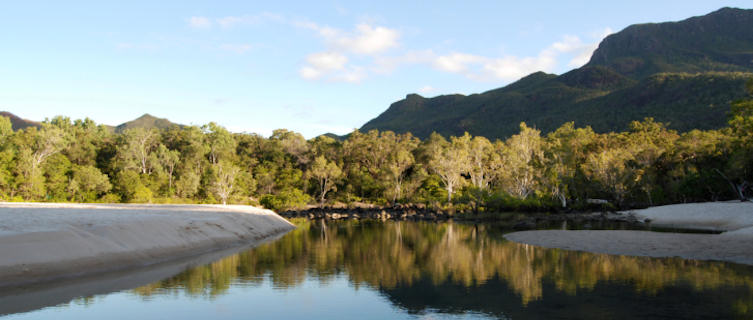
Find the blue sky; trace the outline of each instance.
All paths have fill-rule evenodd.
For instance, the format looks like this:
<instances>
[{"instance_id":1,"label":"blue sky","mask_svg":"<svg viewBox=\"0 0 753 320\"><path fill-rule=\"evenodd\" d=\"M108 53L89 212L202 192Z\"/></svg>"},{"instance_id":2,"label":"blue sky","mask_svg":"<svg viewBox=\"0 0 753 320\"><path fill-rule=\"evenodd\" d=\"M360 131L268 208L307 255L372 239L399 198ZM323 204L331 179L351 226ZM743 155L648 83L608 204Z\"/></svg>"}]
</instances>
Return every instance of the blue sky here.
<instances>
[{"instance_id":1,"label":"blue sky","mask_svg":"<svg viewBox=\"0 0 753 320\"><path fill-rule=\"evenodd\" d=\"M34 121L61 114L75 118L89 117L100 123L115 125L147 113L185 124L204 124L212 120L236 132L254 132L269 135L274 128L286 128L303 133L308 138L327 132L344 134L382 113L391 103L414 91L424 96L456 93L469 94L495 89L537 70L560 74L585 63L601 38L634 23L674 21L705 14L725 6L751 8L750 1L685 1L632 1L616 4L611 1L412 1L376 1L364 4L353 1L286 2L252 1L7 1L0 8L0 108Z\"/></svg>"}]
</instances>

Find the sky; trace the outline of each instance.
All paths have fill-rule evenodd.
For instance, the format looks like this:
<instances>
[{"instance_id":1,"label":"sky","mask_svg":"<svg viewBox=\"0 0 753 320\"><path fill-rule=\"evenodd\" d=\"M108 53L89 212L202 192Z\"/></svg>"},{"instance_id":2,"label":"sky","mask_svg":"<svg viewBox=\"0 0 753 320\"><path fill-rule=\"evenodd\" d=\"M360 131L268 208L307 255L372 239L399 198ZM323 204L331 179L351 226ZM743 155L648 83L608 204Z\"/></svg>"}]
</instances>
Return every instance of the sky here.
<instances>
[{"instance_id":1,"label":"sky","mask_svg":"<svg viewBox=\"0 0 753 320\"><path fill-rule=\"evenodd\" d=\"M725 6L752 8L750 1L582 1L299 1L0 1L0 108L30 120L42 120L61 114L75 119L90 118L98 123L116 125L147 113L183 124L201 125L213 121L235 132L252 132L268 136L274 129L287 128L310 138L329 132L344 135L368 121L411 92L430 97L445 94L474 94L500 87L536 71L560 74L585 64L601 39L634 23L673 21L706 14Z\"/></svg>"}]
</instances>

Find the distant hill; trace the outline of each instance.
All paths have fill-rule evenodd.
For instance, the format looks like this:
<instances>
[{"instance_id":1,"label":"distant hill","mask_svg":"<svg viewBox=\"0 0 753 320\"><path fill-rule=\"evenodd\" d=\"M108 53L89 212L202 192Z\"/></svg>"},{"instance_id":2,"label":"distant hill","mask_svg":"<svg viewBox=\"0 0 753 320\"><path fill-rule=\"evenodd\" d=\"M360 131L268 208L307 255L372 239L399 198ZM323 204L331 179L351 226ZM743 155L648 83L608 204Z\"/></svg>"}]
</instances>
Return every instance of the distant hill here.
<instances>
[{"instance_id":1,"label":"distant hill","mask_svg":"<svg viewBox=\"0 0 753 320\"><path fill-rule=\"evenodd\" d=\"M444 135L460 135L464 132L494 138L504 138L518 132L518 126L521 120L546 132L554 130L565 122L574 121L579 126L591 125L598 132L625 130L630 121L652 116L658 121L670 123L670 128L685 131L693 129L712 129L724 126L730 102L745 96L744 83L753 76L753 10L724 8L704 16L691 18L678 22L633 25L604 39L585 66L558 76L541 72L534 73L504 87L473 95L447 95L427 99L414 93L394 103L383 113L362 126L362 132L373 129L409 132L423 138L435 131Z\"/></svg>"},{"instance_id":2,"label":"distant hill","mask_svg":"<svg viewBox=\"0 0 753 320\"><path fill-rule=\"evenodd\" d=\"M153 116L149 114L145 114L135 119L130 121L128 121L113 128L116 133L120 133L128 129L135 128L143 128L150 129L154 128L159 129L166 129L175 126L183 127L183 125L177 124L170 121L164 118L158 118Z\"/></svg>"},{"instance_id":3,"label":"distant hill","mask_svg":"<svg viewBox=\"0 0 753 320\"><path fill-rule=\"evenodd\" d=\"M5 111L0 111L0 116L8 117L11 122L13 130L19 130L24 129L31 126L38 127L41 125L39 122L37 122L21 118L9 112Z\"/></svg>"},{"instance_id":4,"label":"distant hill","mask_svg":"<svg viewBox=\"0 0 753 320\"><path fill-rule=\"evenodd\" d=\"M135 119L113 127L106 125L104 126L117 133L120 133L127 129L140 127L150 129L154 128L159 129L166 129L174 126L183 127L183 125L174 123L164 118L158 118L149 114L145 114ZM13 130L20 130L32 126L38 127L42 125L40 122L33 121L21 118L7 111L0 111L0 116L8 117L11 121Z\"/></svg>"}]
</instances>

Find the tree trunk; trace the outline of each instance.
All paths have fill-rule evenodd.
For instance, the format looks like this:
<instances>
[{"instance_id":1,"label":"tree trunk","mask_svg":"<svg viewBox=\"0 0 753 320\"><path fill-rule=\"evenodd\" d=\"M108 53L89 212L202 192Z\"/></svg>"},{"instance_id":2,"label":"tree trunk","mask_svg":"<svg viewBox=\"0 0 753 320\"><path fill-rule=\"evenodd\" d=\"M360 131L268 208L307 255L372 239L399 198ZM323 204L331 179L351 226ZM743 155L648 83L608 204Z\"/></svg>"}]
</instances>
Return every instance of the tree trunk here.
<instances>
[{"instance_id":1,"label":"tree trunk","mask_svg":"<svg viewBox=\"0 0 753 320\"><path fill-rule=\"evenodd\" d=\"M744 183L739 185L732 181L718 169L714 168L715 171L723 178L729 183L735 193L738 197L740 201L747 201L747 200L744 196L743 192L745 188L746 182L742 182Z\"/></svg>"},{"instance_id":2,"label":"tree trunk","mask_svg":"<svg viewBox=\"0 0 753 320\"><path fill-rule=\"evenodd\" d=\"M324 203L325 197L327 191L325 190L327 182L326 178L322 180L320 180L320 188L321 192L320 199L320 207L322 207Z\"/></svg>"},{"instance_id":3,"label":"tree trunk","mask_svg":"<svg viewBox=\"0 0 753 320\"><path fill-rule=\"evenodd\" d=\"M567 201L566 197L562 194L561 193L558 197L560 201L563 208L567 208Z\"/></svg>"}]
</instances>

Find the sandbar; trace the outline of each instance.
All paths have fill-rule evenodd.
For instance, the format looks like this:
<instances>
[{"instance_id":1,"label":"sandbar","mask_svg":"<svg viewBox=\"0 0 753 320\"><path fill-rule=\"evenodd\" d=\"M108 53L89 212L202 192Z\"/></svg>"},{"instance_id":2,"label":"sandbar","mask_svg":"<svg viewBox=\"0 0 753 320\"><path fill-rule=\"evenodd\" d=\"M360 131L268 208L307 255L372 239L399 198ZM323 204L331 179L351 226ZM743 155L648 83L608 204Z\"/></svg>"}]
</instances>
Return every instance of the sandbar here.
<instances>
[{"instance_id":1,"label":"sandbar","mask_svg":"<svg viewBox=\"0 0 753 320\"><path fill-rule=\"evenodd\" d=\"M272 211L249 206L227 205L85 204L29 203L0 203L0 286L13 286L61 278L146 266L240 245L251 245L296 228L292 224Z\"/></svg>"},{"instance_id":2,"label":"sandbar","mask_svg":"<svg viewBox=\"0 0 753 320\"><path fill-rule=\"evenodd\" d=\"M679 257L688 259L725 261L753 265L753 202L716 202L681 204L653 207L645 209L622 212L621 214L634 215L638 220L647 222L654 226L721 231L721 234L700 234L620 230L537 230L506 233L505 238L511 241L542 247L620 255L659 257Z\"/></svg>"}]
</instances>

